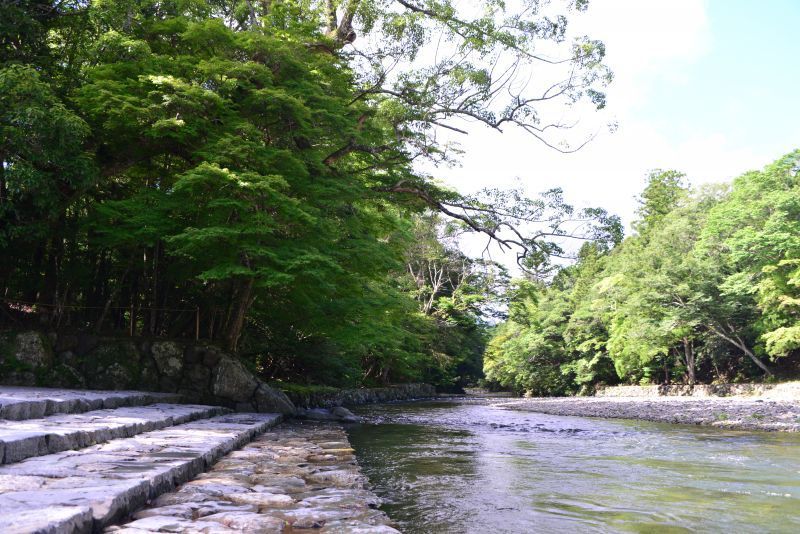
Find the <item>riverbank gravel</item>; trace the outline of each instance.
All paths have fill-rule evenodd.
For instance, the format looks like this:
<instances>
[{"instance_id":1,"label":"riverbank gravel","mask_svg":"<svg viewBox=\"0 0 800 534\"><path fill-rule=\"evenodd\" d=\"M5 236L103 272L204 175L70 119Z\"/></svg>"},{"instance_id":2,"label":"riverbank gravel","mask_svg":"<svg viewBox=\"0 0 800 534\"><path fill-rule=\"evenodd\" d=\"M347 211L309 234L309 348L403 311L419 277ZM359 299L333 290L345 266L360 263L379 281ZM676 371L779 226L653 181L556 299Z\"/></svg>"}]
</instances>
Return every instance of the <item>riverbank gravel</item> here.
<instances>
[{"instance_id":1,"label":"riverbank gravel","mask_svg":"<svg viewBox=\"0 0 800 534\"><path fill-rule=\"evenodd\" d=\"M629 419L634 419L677 424L704 425L727 429L798 432L800 428L800 402L745 398L696 398L674 397L652 398L630 397L602 398L592 397L570 397L566 398L530 398L499 402L495 406L516 410L538 412L553 415Z\"/></svg>"}]
</instances>

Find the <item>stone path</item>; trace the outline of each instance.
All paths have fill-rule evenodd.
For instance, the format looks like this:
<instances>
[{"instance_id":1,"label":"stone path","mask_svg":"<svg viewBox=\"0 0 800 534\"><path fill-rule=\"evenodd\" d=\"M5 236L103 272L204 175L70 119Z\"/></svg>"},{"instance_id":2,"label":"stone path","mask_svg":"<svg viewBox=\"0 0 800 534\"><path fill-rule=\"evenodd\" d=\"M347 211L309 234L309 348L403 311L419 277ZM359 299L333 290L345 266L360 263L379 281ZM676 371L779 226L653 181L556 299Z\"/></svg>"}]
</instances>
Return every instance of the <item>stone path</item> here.
<instances>
[{"instance_id":1,"label":"stone path","mask_svg":"<svg viewBox=\"0 0 800 534\"><path fill-rule=\"evenodd\" d=\"M359 469L345 433L339 425L333 423L293 422L284 424L264 434L241 449L229 454L210 469L171 493L164 494L154 499L150 506L135 513L127 524L107 528L106 532L117 534L139 534L157 532L196 533L231 533L235 532L288 534L296 532L345 533L391 534L399 532L390 526L387 516L377 509L379 502L376 496L365 488L366 481Z\"/></svg>"}]
</instances>

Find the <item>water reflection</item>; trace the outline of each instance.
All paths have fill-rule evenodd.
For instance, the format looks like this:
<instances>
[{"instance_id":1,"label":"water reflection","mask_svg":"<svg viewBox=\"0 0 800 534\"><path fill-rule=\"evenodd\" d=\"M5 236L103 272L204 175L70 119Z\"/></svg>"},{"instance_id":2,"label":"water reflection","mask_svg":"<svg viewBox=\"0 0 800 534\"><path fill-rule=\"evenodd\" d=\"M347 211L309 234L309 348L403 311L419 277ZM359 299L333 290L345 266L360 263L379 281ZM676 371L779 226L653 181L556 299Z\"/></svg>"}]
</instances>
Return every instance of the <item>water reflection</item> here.
<instances>
[{"instance_id":1,"label":"water reflection","mask_svg":"<svg viewBox=\"0 0 800 534\"><path fill-rule=\"evenodd\" d=\"M377 493L386 500L384 508L407 533L551 532L559 529L574 532L800 532L800 436L786 434L748 433L641 422L576 418L512 411L492 407L488 401L467 400L363 407L360 411L369 423L349 428L350 439L359 456L359 461Z\"/></svg>"}]
</instances>

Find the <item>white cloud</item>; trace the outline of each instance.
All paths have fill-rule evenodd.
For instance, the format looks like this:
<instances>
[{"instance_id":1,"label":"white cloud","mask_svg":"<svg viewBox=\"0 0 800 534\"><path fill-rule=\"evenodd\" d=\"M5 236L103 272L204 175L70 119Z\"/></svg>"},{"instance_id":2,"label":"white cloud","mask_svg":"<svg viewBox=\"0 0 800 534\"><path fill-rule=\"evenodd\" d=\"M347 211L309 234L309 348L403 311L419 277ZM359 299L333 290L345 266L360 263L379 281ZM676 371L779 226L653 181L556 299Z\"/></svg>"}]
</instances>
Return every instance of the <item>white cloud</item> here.
<instances>
[{"instance_id":1,"label":"white cloud","mask_svg":"<svg viewBox=\"0 0 800 534\"><path fill-rule=\"evenodd\" d=\"M575 34L587 34L606 42L608 63L616 73L615 81L609 89L609 107L595 118L590 129L609 119L617 119L620 128L613 134L603 132L591 143L575 154L562 154L548 148L522 132L509 130L502 134L472 125L469 136L456 138L465 152L462 168L437 170L437 175L461 191L468 192L487 187L522 185L532 194L557 186L562 187L568 200L580 206L600 206L622 216L627 224L632 220L636 206L634 199L642 189L646 173L653 168L674 168L686 172L693 183L727 180L749 169L764 166L775 154L756 154L745 145L736 145L724 132L690 136L676 141L639 115L640 110L651 102L655 85L692 83L685 73L691 65L709 51L712 45L706 2L702 0L674 0L667 2L644 0L593 0L588 12L575 25Z\"/></svg>"},{"instance_id":2,"label":"white cloud","mask_svg":"<svg viewBox=\"0 0 800 534\"><path fill-rule=\"evenodd\" d=\"M639 93L645 84L671 76L678 80L684 65L707 53L710 47L710 33L705 0L672 0L668 2L649 0L599 0L591 3L588 14L575 21L573 31L597 36L607 44L608 64L618 73L614 91L618 97Z\"/></svg>"}]
</instances>

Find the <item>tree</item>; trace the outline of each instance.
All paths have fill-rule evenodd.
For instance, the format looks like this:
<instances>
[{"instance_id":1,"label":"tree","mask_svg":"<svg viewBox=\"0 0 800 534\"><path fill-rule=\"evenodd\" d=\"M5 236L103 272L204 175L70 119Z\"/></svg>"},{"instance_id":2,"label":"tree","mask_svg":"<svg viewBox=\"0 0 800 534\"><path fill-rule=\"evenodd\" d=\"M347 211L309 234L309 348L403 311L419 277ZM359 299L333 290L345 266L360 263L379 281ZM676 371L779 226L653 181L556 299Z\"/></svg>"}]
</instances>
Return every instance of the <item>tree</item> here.
<instances>
[{"instance_id":1,"label":"tree","mask_svg":"<svg viewBox=\"0 0 800 534\"><path fill-rule=\"evenodd\" d=\"M18 284L27 300L41 298L53 303L57 297L59 264L64 260L63 240L70 224L70 214L94 181L95 168L83 145L90 132L87 123L66 107L34 68L22 65L9 65L0 69L0 247L15 253L6 255L0 267L0 279L4 287ZM43 279L21 279L16 277L29 271L31 264L34 271L43 271Z\"/></svg>"},{"instance_id":2,"label":"tree","mask_svg":"<svg viewBox=\"0 0 800 534\"><path fill-rule=\"evenodd\" d=\"M510 388L544 394L591 390L594 385L622 380L631 383L656 383L746 380L773 374L764 357L776 360L797 353L800 343L797 332L800 297L798 289L800 198L796 193L800 154L793 152L760 172L747 172L732 184L690 189L683 183L683 175L674 171L651 172L640 200L639 218L634 224L637 233L620 242L585 244L573 265L561 266L551 279L520 283L511 294L508 320L496 329L487 349L485 367L487 378ZM556 380L555 370L560 369L565 381Z\"/></svg>"},{"instance_id":3,"label":"tree","mask_svg":"<svg viewBox=\"0 0 800 534\"><path fill-rule=\"evenodd\" d=\"M438 134L442 129L465 134L469 122L498 130L516 126L556 150L575 151L589 141L585 136L571 144L562 136L575 125L564 117L567 110L586 111L578 102L587 102L597 109L605 105L603 89L612 76L603 63L605 48L601 42L584 37L567 40L568 16L587 10L587 0L563 1L555 5L537 0L518 6L488 2L473 10L446 1L366 0L267 3L236 0L214 2L215 12L233 28L301 37L311 50L343 59L354 72L352 103L367 106L343 143L323 159L337 174L372 172L371 188L397 202L422 202L426 207L463 221L469 228L498 241L502 247L518 250L521 265L535 264L552 251L546 237L571 233L554 224L534 229L524 236L514 228L538 221L557 223L556 191L542 200L519 202L518 195L489 190L478 198L464 197L442 188L408 164L424 158L437 164L452 163L452 148L441 145ZM579 213L577 219L599 219L599 227L615 226L601 210Z\"/></svg>"},{"instance_id":4,"label":"tree","mask_svg":"<svg viewBox=\"0 0 800 534\"><path fill-rule=\"evenodd\" d=\"M428 232L429 251L421 250L414 240L416 217L433 211L457 221L457 232L475 231L519 252L520 264L544 279L552 273L554 256L566 255L563 240L618 236L620 221L599 209L577 210L566 204L559 189L530 200L519 193L488 190L474 196L459 195L418 170L420 158L438 165L455 163L453 147L441 141L439 132L466 132L465 120L500 130L515 126L561 151L577 149L587 138L572 139L565 113L604 105L603 87L609 79L602 43L588 39L567 40L567 21L587 2L533 3L514 7L488 2L478 11L448 3L387 0L253 2L249 0L11 2L0 5L0 120L0 240L3 323L171 337L200 336L236 349L267 376L343 384L429 378L452 384L470 381L484 342L487 295L502 276L492 264L463 257L444 236ZM409 264L429 274L407 277Z\"/></svg>"},{"instance_id":5,"label":"tree","mask_svg":"<svg viewBox=\"0 0 800 534\"><path fill-rule=\"evenodd\" d=\"M415 217L412 244L406 251L406 276L400 280L405 282L406 290L416 298L422 316L430 323L432 331L427 347L435 364L431 370L437 383L452 385L456 390L475 382L482 376L482 358L485 346L487 320L493 316L496 304L502 297L508 281L506 270L501 266L490 261L471 259L458 249L458 238L463 231L453 222L445 222L438 214L430 212Z\"/></svg>"},{"instance_id":6,"label":"tree","mask_svg":"<svg viewBox=\"0 0 800 534\"><path fill-rule=\"evenodd\" d=\"M678 206L680 202L687 194L687 187L685 181L685 174L674 170L652 170L647 178L645 189L638 200L639 206L637 213L638 219L634 226L638 234L645 237L656 229L662 219Z\"/></svg>"},{"instance_id":7,"label":"tree","mask_svg":"<svg viewBox=\"0 0 800 534\"><path fill-rule=\"evenodd\" d=\"M774 358L784 356L800 346L797 338L796 274L793 267L800 256L800 243L798 239L800 204L798 193L798 162L800 153L796 151L782 158L762 171L746 173L734 181L730 196L709 214L709 221L703 236L702 251L719 269L716 280L721 294L739 314L749 311L747 318L748 327L760 341L753 351L729 325L717 326L720 335L741 350L768 375L769 371L754 352L761 351Z\"/></svg>"}]
</instances>

